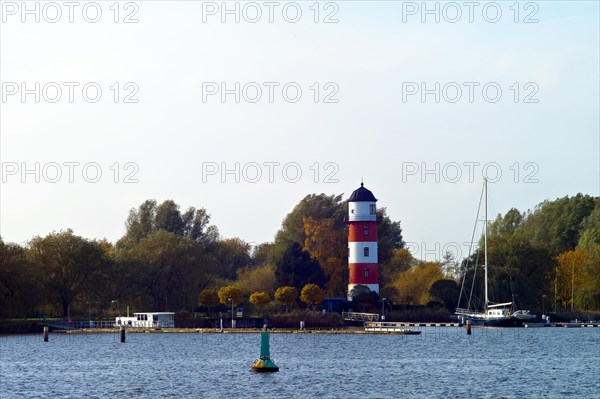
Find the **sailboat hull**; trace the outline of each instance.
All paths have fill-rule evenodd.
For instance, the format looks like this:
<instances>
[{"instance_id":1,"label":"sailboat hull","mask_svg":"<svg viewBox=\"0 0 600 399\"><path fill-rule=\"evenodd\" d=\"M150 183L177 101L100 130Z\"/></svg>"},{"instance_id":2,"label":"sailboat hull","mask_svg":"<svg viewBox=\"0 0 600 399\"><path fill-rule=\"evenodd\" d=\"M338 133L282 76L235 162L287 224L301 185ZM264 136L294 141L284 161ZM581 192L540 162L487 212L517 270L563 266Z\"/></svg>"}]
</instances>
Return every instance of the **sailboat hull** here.
<instances>
[{"instance_id":1,"label":"sailboat hull","mask_svg":"<svg viewBox=\"0 0 600 399\"><path fill-rule=\"evenodd\" d=\"M469 315L470 316L463 315L463 325L468 320L470 325L474 326L487 327L523 327L525 321L512 317L492 318L480 317Z\"/></svg>"}]
</instances>

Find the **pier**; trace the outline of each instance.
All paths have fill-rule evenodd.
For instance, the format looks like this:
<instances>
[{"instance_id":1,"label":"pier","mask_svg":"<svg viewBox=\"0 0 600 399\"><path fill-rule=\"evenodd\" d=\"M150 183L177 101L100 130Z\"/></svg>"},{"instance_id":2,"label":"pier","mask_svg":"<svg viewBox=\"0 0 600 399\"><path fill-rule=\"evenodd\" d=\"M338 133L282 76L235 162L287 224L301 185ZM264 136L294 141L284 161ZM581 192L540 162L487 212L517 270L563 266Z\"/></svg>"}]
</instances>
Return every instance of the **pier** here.
<instances>
[{"instance_id":1,"label":"pier","mask_svg":"<svg viewBox=\"0 0 600 399\"><path fill-rule=\"evenodd\" d=\"M528 323L524 324L525 329L526 328L551 327L579 328L588 327L600 327L600 322L565 322L563 323L559 322L556 323L550 323L546 324L542 323Z\"/></svg>"},{"instance_id":2,"label":"pier","mask_svg":"<svg viewBox=\"0 0 600 399\"><path fill-rule=\"evenodd\" d=\"M395 328L416 327L460 327L463 325L457 322L439 323L430 323L408 322L373 322L371 323L365 323L365 328L367 324L372 325L380 325L384 328Z\"/></svg>"},{"instance_id":3,"label":"pier","mask_svg":"<svg viewBox=\"0 0 600 399\"><path fill-rule=\"evenodd\" d=\"M97 321L83 321L67 320L61 319L59 320L48 320L38 323L41 324L46 325L53 330L71 330L94 329L113 329L118 327L114 321L107 320Z\"/></svg>"},{"instance_id":4,"label":"pier","mask_svg":"<svg viewBox=\"0 0 600 399\"><path fill-rule=\"evenodd\" d=\"M297 334L359 334L379 332L396 332L413 328L434 327L438 328L451 327L465 327L459 322L382 322L376 321L370 316L365 316L367 320L363 320L363 328L356 326L349 326L332 328L316 327L302 330L290 328L274 328L269 330L270 333ZM113 321L77 321L55 320L39 323L49 327L52 332L79 333L114 333L119 331L120 326ZM258 333L262 329L250 328L231 329L209 328L192 328L162 327L157 323L156 325L140 327L125 325L127 332L136 333L162 332L169 333ZM600 327L600 322L594 321L592 322L556 322L545 324L537 322L525 324L522 328L560 327L565 328L587 328ZM360 314L354 313L351 321L359 321L359 318L370 314ZM479 328L503 328L501 327L487 327L473 326Z\"/></svg>"},{"instance_id":5,"label":"pier","mask_svg":"<svg viewBox=\"0 0 600 399\"><path fill-rule=\"evenodd\" d=\"M386 322L364 322L365 331L370 332L385 332L405 334L409 335L413 335L420 334L420 331L412 330L406 327L404 323Z\"/></svg>"},{"instance_id":6,"label":"pier","mask_svg":"<svg viewBox=\"0 0 600 399\"><path fill-rule=\"evenodd\" d=\"M342 317L343 317L345 321L350 321L371 322L375 322L379 320L379 314L369 313L347 312L342 312Z\"/></svg>"}]
</instances>

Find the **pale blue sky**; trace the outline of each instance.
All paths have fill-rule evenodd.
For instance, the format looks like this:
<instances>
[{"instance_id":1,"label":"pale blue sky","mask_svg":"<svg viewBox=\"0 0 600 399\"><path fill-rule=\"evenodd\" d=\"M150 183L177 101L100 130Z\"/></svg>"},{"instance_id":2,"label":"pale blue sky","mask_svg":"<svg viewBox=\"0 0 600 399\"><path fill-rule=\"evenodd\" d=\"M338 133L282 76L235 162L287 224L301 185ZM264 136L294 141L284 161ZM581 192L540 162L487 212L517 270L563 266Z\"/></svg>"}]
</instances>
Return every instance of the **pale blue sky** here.
<instances>
[{"instance_id":1,"label":"pale blue sky","mask_svg":"<svg viewBox=\"0 0 600 399\"><path fill-rule=\"evenodd\" d=\"M520 10L519 23L513 23L512 2L500 2L502 17L494 24L485 21L477 8L471 24L465 15L458 23L420 21L420 13L401 21L404 2L337 2L336 24L313 23L312 2L300 2L303 13L298 24L287 23L276 10L274 23L220 22L219 15L202 17L203 2L137 2L136 24L113 23L112 2L102 3L103 15L97 24L86 23L77 12L73 23L21 23L18 16L6 15L1 28L1 81L5 82L98 82L104 93L99 103L86 103L77 90L75 102L20 102L18 94L1 103L1 153L6 183L2 183L0 233L5 240L19 242L68 227L85 237L117 240L123 233L128 210L149 198L174 200L183 207L206 207L224 237L237 236L253 244L272 240L284 216L308 193L348 194L364 180L394 220L402 220L405 240L432 248L469 240L482 181L482 165L499 165L503 178L490 186L493 214L517 207L524 212L544 200L579 193L599 195L599 15L597 2L535 2L537 23L522 24L523 17L535 9ZM217 95L202 103L202 82L232 83L295 82L304 90L300 102L288 104L277 90L274 103L220 102ZM278 168L272 184L265 175L258 183L234 182L233 176L202 176L202 164L208 162L245 165L251 162L297 163L304 173L297 183L286 182ZM79 172L71 184L65 175L58 183L33 182L33 176L6 175L12 163L27 165L72 162L99 164L104 175L98 184L86 183ZM417 94L402 102L402 91L407 82L425 83L430 87L456 81L464 90L461 101L435 103L431 94L423 104ZM411 166L463 165L458 183L450 183L452 175L435 183L433 175L402 175ZM136 82L138 104L112 103L112 83ZM124 184L124 169L115 184L110 166L117 162L138 164L137 183ZM310 86L318 81L322 96L330 92L323 84L336 83L338 103L313 103ZM503 90L497 103L487 103L480 88L491 81ZM324 183L327 162L337 164L336 183ZM468 101L465 82L478 82L473 104ZM536 103L522 103L534 86L522 87L530 81L537 86ZM477 162L475 180L470 183L464 163ZM316 184L311 166L317 161L322 169ZM519 103L513 102L514 82L519 82ZM537 183L523 182L530 171ZM321 9L320 19L335 8ZM521 171L515 183L515 162Z\"/></svg>"}]
</instances>

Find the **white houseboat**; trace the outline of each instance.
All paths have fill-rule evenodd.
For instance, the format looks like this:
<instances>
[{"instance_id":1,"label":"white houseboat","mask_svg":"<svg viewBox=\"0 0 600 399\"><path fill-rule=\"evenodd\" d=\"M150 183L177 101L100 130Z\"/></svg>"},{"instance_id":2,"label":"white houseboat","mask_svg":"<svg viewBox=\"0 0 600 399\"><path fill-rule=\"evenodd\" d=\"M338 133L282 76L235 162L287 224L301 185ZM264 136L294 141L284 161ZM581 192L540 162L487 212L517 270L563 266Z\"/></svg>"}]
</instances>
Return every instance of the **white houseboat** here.
<instances>
[{"instance_id":1,"label":"white houseboat","mask_svg":"<svg viewBox=\"0 0 600 399\"><path fill-rule=\"evenodd\" d=\"M134 313L134 317L124 316L117 316L115 322L117 327L123 325L127 327L143 327L166 328L174 328L175 326L174 318L175 312L147 312L145 313Z\"/></svg>"}]
</instances>

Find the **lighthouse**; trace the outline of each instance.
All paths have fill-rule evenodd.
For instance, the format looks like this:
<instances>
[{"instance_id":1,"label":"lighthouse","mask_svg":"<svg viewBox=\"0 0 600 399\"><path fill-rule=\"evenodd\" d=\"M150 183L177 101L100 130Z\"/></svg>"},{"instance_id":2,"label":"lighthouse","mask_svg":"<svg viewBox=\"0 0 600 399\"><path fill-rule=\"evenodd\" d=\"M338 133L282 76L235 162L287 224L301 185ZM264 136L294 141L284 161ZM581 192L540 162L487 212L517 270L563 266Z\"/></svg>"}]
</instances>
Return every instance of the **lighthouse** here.
<instances>
[{"instance_id":1,"label":"lighthouse","mask_svg":"<svg viewBox=\"0 0 600 399\"><path fill-rule=\"evenodd\" d=\"M376 204L377 200L371 191L364 187L364 185L361 181L361 186L351 194L348 200L348 263L349 271L348 294L348 299L351 300L350 293L355 286L362 285L379 294L378 273L378 254L377 229Z\"/></svg>"}]
</instances>

